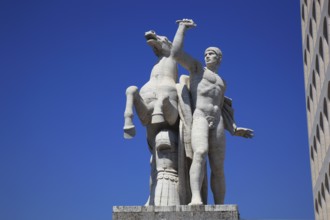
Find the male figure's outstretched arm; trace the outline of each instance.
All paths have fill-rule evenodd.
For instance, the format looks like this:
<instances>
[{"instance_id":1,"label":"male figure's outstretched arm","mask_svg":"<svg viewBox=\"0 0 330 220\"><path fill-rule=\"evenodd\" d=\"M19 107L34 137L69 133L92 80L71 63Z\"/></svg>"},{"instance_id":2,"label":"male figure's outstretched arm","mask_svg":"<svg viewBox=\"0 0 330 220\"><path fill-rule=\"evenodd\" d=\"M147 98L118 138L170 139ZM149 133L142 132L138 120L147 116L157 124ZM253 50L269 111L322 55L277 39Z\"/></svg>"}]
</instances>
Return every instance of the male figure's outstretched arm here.
<instances>
[{"instance_id":1,"label":"male figure's outstretched arm","mask_svg":"<svg viewBox=\"0 0 330 220\"><path fill-rule=\"evenodd\" d=\"M193 20L189 19L181 19L183 20L178 20L175 22L179 25L173 41L172 47L171 54L177 62L181 65L191 73L196 73L197 68L200 64L199 61L194 58L188 54L183 50L183 43L186 30L196 26L196 25Z\"/></svg>"}]
</instances>

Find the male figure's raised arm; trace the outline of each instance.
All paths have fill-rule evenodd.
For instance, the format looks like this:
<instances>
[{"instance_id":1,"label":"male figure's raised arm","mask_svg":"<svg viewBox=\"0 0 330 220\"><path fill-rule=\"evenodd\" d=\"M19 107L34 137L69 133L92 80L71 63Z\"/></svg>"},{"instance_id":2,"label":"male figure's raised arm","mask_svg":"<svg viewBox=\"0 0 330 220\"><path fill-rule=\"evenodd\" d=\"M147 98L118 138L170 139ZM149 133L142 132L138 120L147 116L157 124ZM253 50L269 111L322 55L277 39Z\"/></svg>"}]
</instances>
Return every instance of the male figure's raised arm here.
<instances>
[{"instance_id":1,"label":"male figure's raised arm","mask_svg":"<svg viewBox=\"0 0 330 220\"><path fill-rule=\"evenodd\" d=\"M182 19L175 22L179 25L173 41L171 52L171 56L181 65L186 69L191 72L196 72L196 70L199 64L199 62L183 50L183 44L185 32L189 29L196 26L196 24L190 19Z\"/></svg>"}]
</instances>

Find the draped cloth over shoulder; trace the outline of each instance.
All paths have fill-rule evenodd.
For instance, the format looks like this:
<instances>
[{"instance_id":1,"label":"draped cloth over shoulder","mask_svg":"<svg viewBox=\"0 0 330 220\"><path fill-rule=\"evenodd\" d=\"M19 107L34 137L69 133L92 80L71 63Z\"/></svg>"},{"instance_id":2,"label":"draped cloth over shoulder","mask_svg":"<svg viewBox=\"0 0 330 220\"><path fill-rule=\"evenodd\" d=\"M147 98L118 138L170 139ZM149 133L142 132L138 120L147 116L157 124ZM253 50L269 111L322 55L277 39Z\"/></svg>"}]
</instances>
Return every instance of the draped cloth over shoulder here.
<instances>
[{"instance_id":1,"label":"draped cloth over shoulder","mask_svg":"<svg viewBox=\"0 0 330 220\"><path fill-rule=\"evenodd\" d=\"M187 85L183 84L184 83L180 83L176 85L178 96L178 102L179 106L178 107L180 119L179 128L179 132L178 155L178 165L179 187L179 195L181 204L188 204L191 199L191 194L189 176L189 171L190 165L193 155L191 144L191 137L192 115L190 96L189 91Z\"/></svg>"},{"instance_id":2,"label":"draped cloth over shoulder","mask_svg":"<svg viewBox=\"0 0 330 220\"><path fill-rule=\"evenodd\" d=\"M234 114L234 110L232 107L232 99L228 97L225 97L224 102L222 109L222 115L224 122L225 129L229 131L232 134L230 135L234 135L237 128L236 123L235 125Z\"/></svg>"}]
</instances>

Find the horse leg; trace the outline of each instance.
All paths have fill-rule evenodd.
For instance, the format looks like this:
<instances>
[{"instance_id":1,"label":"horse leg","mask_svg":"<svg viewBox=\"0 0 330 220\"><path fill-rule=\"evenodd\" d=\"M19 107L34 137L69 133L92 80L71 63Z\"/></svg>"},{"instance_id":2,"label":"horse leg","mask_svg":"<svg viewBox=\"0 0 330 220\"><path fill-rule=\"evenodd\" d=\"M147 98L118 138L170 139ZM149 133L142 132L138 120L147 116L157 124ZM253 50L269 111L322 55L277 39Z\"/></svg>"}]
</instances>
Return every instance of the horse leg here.
<instances>
[{"instance_id":1,"label":"horse leg","mask_svg":"<svg viewBox=\"0 0 330 220\"><path fill-rule=\"evenodd\" d=\"M165 121L169 124L172 125L174 125L176 123L178 116L177 101L171 100L170 101L170 97L167 95L159 96L154 106L154 109L152 115L152 124L161 123Z\"/></svg>"},{"instance_id":2,"label":"horse leg","mask_svg":"<svg viewBox=\"0 0 330 220\"><path fill-rule=\"evenodd\" d=\"M135 136L136 133L134 124L133 123L133 106L135 106L136 111L143 125L150 123L150 118L149 113L150 111L140 95L136 86L131 86L127 88L126 93L126 105L124 115L125 120L124 127L124 138L129 139Z\"/></svg>"},{"instance_id":3,"label":"horse leg","mask_svg":"<svg viewBox=\"0 0 330 220\"><path fill-rule=\"evenodd\" d=\"M173 125L175 124L177 120L179 115L177 107L178 105L177 101L172 100L168 97L166 97L163 101L163 111L165 120L171 125Z\"/></svg>"},{"instance_id":4,"label":"horse leg","mask_svg":"<svg viewBox=\"0 0 330 220\"><path fill-rule=\"evenodd\" d=\"M161 92L159 90L158 93L156 101L154 105L154 110L153 108L151 123L154 124L161 123L165 121L164 119L163 112L163 102L164 98Z\"/></svg>"}]
</instances>

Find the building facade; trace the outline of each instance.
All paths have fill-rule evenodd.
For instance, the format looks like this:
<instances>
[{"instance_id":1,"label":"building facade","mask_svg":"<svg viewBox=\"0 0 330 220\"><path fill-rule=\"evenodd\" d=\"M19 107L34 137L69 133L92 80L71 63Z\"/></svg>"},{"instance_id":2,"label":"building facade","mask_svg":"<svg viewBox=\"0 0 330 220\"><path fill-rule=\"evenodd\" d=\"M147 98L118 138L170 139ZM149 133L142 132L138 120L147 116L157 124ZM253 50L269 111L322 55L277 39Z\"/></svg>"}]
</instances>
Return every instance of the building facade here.
<instances>
[{"instance_id":1,"label":"building facade","mask_svg":"<svg viewBox=\"0 0 330 220\"><path fill-rule=\"evenodd\" d=\"M314 202L315 219L330 219L330 191L329 186L330 164L330 152L329 148L330 142L330 121L328 112L330 107L330 70L329 66L330 60L329 34L330 26L330 0L300 0L303 50L304 76L306 96L306 104L308 124L308 132L311 170Z\"/></svg>"}]
</instances>

